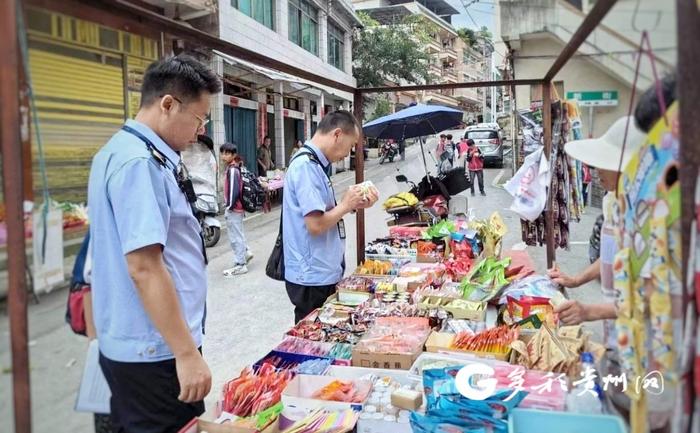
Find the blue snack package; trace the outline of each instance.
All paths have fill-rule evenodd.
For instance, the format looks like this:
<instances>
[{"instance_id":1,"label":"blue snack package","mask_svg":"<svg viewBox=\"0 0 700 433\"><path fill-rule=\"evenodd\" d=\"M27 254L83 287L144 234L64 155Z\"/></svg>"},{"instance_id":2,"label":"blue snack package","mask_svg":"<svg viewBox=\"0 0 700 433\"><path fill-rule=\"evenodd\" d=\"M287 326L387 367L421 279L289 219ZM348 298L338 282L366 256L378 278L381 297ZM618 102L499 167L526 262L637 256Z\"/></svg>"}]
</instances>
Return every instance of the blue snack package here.
<instances>
[{"instance_id":1,"label":"blue snack package","mask_svg":"<svg viewBox=\"0 0 700 433\"><path fill-rule=\"evenodd\" d=\"M410 422L413 433L490 433L484 425L472 424L468 425L464 424L463 420L458 420L459 424L454 424L443 418L431 416L422 415L413 411L410 416Z\"/></svg>"},{"instance_id":2,"label":"blue snack package","mask_svg":"<svg viewBox=\"0 0 700 433\"><path fill-rule=\"evenodd\" d=\"M473 400L466 397L458 391L456 383L457 373L464 367L447 367L439 369L424 370L423 384L427 402L425 415L416 414L411 416L411 424L415 431L423 433L440 433L444 432L467 433L478 433L485 431L496 433L507 433L508 427L506 420L510 411L519 405L526 396L527 392L508 389L497 390L490 396L482 400ZM469 382L476 386L481 379L490 378L486 375L472 375Z\"/></svg>"}]
</instances>

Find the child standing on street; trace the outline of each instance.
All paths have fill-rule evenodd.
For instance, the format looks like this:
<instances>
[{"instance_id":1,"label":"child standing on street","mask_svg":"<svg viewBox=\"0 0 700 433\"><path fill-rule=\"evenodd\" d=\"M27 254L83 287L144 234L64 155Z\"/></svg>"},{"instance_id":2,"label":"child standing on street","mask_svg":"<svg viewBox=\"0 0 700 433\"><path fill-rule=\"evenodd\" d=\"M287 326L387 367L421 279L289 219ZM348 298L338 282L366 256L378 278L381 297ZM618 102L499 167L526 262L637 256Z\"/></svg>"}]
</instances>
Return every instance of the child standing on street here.
<instances>
[{"instance_id":1,"label":"child standing on street","mask_svg":"<svg viewBox=\"0 0 700 433\"><path fill-rule=\"evenodd\" d=\"M471 187L471 195L475 196L475 184L478 178L480 192L483 197L485 194L483 175L484 157L481 151L472 139L467 140L468 147L466 159L472 182Z\"/></svg>"},{"instance_id":2,"label":"child standing on street","mask_svg":"<svg viewBox=\"0 0 700 433\"><path fill-rule=\"evenodd\" d=\"M225 277L230 277L247 273L247 262L252 259L252 255L248 250L243 227L244 209L241 201L243 190L243 183L241 173L241 161L237 151L237 146L233 143L224 143L220 148L221 157L226 166L224 186L225 204L225 217L227 225L228 234L234 257L234 266L222 272Z\"/></svg>"}]
</instances>

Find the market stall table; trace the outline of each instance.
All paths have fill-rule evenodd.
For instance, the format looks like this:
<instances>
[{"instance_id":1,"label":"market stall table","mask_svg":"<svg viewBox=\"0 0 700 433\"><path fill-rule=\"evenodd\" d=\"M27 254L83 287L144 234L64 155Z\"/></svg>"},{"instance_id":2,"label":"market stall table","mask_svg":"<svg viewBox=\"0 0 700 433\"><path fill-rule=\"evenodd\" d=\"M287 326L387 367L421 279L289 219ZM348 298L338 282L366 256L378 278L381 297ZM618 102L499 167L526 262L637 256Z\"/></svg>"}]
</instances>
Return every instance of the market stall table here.
<instances>
[{"instance_id":1,"label":"market stall table","mask_svg":"<svg viewBox=\"0 0 700 433\"><path fill-rule=\"evenodd\" d=\"M432 431L430 425L449 424L463 431L490 424L497 433L508 432L508 414L516 408L533 412L520 412L518 420L528 416L577 418L577 422L600 422L615 426L618 419L603 416L594 420L566 413L568 393L559 383L574 381L580 370L579 354L590 350L589 358L599 360L603 354L580 327L562 327L557 322L553 307L564 298L549 277L535 274L533 262L527 251L511 250L501 252L505 227L498 213L485 220L468 220L463 217L438 223L428 228L405 230L392 229L389 237L375 240L366 246L367 260L337 284L337 292L320 308L295 325L272 350L225 385L219 407L225 419L227 410L240 417L234 424L245 433L274 430L313 433L329 431L315 425L322 419L342 432L356 428L358 433L409 433L413 431ZM483 396L486 403L504 408L504 413L485 410L484 402L468 398L456 391L456 378L464 366L478 364L492 372L498 386ZM471 415L455 417L448 415L454 411Z\"/></svg>"},{"instance_id":2,"label":"market stall table","mask_svg":"<svg viewBox=\"0 0 700 433\"><path fill-rule=\"evenodd\" d=\"M278 173L275 177L270 179L261 177L260 180L261 184L262 184L266 194L265 204L263 207L263 212L270 212L273 200L281 199L283 189L284 185L284 173Z\"/></svg>"}]
</instances>

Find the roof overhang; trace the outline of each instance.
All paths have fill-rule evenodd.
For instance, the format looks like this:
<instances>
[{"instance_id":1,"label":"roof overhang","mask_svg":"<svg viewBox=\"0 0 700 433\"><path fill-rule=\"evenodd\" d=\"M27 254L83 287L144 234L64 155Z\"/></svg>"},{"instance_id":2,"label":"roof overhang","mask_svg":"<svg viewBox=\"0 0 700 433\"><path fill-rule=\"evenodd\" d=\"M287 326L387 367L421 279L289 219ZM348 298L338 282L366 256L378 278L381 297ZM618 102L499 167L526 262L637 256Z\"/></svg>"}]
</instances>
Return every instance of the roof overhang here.
<instances>
[{"instance_id":1,"label":"roof overhang","mask_svg":"<svg viewBox=\"0 0 700 433\"><path fill-rule=\"evenodd\" d=\"M310 88L316 89L348 101L353 101L353 93L344 91L332 87L320 84L297 76L254 64L254 63L231 56L216 50L211 50L214 54L222 58L223 61L229 65L255 72L268 78L274 81L282 81L288 83L296 92L303 91L314 94Z\"/></svg>"}]
</instances>

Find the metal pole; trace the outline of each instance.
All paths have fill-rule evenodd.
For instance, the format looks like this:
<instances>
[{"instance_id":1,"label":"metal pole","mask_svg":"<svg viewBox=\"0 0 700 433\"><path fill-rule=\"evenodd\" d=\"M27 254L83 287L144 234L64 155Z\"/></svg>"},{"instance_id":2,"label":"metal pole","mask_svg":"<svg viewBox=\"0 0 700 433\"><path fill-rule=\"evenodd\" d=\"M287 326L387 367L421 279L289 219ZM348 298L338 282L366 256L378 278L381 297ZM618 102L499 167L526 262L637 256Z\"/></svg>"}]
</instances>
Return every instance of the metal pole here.
<instances>
[{"instance_id":1,"label":"metal pole","mask_svg":"<svg viewBox=\"0 0 700 433\"><path fill-rule=\"evenodd\" d=\"M360 88L361 93L385 93L400 92L440 90L449 89L484 88L493 86L526 85L540 85L543 79L539 79L498 80L490 81L478 81L453 83L427 84L404 86L388 86ZM424 98L420 98L420 102Z\"/></svg>"},{"instance_id":2,"label":"metal pole","mask_svg":"<svg viewBox=\"0 0 700 433\"><path fill-rule=\"evenodd\" d=\"M594 128L594 108L593 106L589 106L589 138L593 138L594 134L593 130Z\"/></svg>"},{"instance_id":3,"label":"metal pole","mask_svg":"<svg viewBox=\"0 0 700 433\"><path fill-rule=\"evenodd\" d=\"M511 155L512 163L511 165L512 171L511 175L514 176L517 170L517 161L518 155L516 143L517 141L515 124L516 120L516 112L514 98L514 87L511 87L511 94L510 98L511 110L511 129L510 133L511 139Z\"/></svg>"},{"instance_id":4,"label":"metal pole","mask_svg":"<svg viewBox=\"0 0 700 433\"><path fill-rule=\"evenodd\" d=\"M700 141L700 125L698 121L700 117L700 106L697 102L700 98L700 84L697 80L700 75L700 46L698 42L700 38L700 13L698 5L695 0L677 0L678 53L677 80L680 109L679 119L680 123L680 155L681 209L682 254L682 279L688 278L688 269L695 265L688 263L690 255L690 233L695 214L694 204L695 190L700 162L700 153L697 145Z\"/></svg>"},{"instance_id":5,"label":"metal pole","mask_svg":"<svg viewBox=\"0 0 700 433\"><path fill-rule=\"evenodd\" d=\"M497 87L493 86L490 88L491 92L491 108L490 112L491 112L490 122L496 122L497 105L497 101L496 97L497 93ZM490 80L493 80L495 76L495 58L493 50L490 56Z\"/></svg>"},{"instance_id":6,"label":"metal pole","mask_svg":"<svg viewBox=\"0 0 700 433\"><path fill-rule=\"evenodd\" d=\"M355 183L358 184L364 182L364 135L361 126L363 122L363 95L358 89L354 93L353 108L354 114L360 126L360 134L355 149ZM364 261L365 233L365 217L363 208L356 211L356 252L358 265Z\"/></svg>"},{"instance_id":7,"label":"metal pole","mask_svg":"<svg viewBox=\"0 0 700 433\"><path fill-rule=\"evenodd\" d=\"M490 75L487 75L487 67L488 69L486 58L486 43L483 39L482 52L482 60L484 64L484 73L483 71L484 76L483 78L489 81L491 81ZM487 89L483 89L482 117L482 122L486 122L487 101L486 100Z\"/></svg>"},{"instance_id":8,"label":"metal pole","mask_svg":"<svg viewBox=\"0 0 700 433\"><path fill-rule=\"evenodd\" d=\"M552 154L552 121L551 98L551 82L545 82L542 89L543 97L543 108L544 152L550 165L550 171L553 167ZM554 266L556 258L555 254L554 223L554 216L552 210L553 197L555 193L551 188L551 182L548 188L547 204L545 210L546 251L547 263L547 267L550 268Z\"/></svg>"},{"instance_id":9,"label":"metal pole","mask_svg":"<svg viewBox=\"0 0 700 433\"><path fill-rule=\"evenodd\" d=\"M31 433L30 377L29 368L27 304L27 291L25 275L26 253L24 233L23 206L22 147L20 138L19 87L19 62L18 39L16 22L18 5L15 0L0 1L0 38L3 42L0 47L0 134L3 170L3 183L7 225L8 302L12 359L13 392L15 433Z\"/></svg>"}]
</instances>

